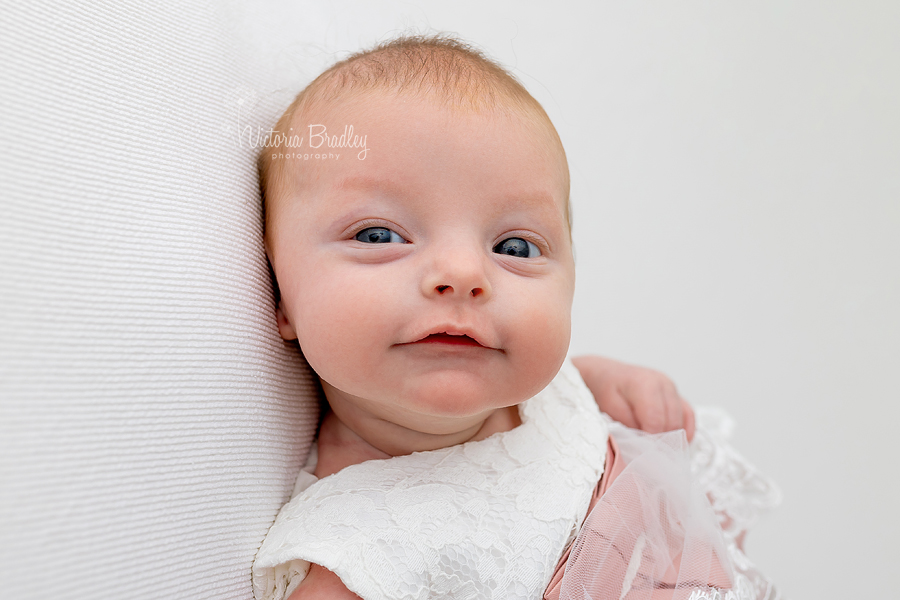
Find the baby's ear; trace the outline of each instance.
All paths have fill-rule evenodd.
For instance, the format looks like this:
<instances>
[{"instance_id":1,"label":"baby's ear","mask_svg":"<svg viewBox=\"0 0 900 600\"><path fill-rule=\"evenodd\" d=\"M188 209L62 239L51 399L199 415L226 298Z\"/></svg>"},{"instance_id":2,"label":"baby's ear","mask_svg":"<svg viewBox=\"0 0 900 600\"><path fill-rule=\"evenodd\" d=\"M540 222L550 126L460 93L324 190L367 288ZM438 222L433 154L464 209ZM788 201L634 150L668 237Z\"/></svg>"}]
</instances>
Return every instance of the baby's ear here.
<instances>
[{"instance_id":1,"label":"baby's ear","mask_svg":"<svg viewBox=\"0 0 900 600\"><path fill-rule=\"evenodd\" d=\"M290 322L283 308L283 299L279 299L276 311L276 315L279 332L282 338L287 341L296 340L298 337L293 326Z\"/></svg>"},{"instance_id":2,"label":"baby's ear","mask_svg":"<svg viewBox=\"0 0 900 600\"><path fill-rule=\"evenodd\" d=\"M276 318L279 332L283 339L288 341L297 339L297 335L286 314L283 308L283 301L272 264L271 253L268 246L268 242L265 242L265 248L269 272L273 287L273 291L277 307L276 310Z\"/></svg>"}]
</instances>

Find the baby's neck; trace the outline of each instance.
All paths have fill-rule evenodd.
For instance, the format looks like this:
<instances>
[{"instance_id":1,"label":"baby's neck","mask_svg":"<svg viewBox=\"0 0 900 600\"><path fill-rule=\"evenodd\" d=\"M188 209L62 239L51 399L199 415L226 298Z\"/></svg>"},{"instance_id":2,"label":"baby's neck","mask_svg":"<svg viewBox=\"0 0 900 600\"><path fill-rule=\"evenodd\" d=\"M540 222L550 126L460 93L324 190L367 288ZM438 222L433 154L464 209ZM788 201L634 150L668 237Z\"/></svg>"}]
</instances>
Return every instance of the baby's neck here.
<instances>
[{"instance_id":1,"label":"baby's neck","mask_svg":"<svg viewBox=\"0 0 900 600\"><path fill-rule=\"evenodd\" d=\"M466 442L484 439L495 433L511 430L521 424L517 405L495 410L479 423L464 430L450 434L436 435L413 431L399 425L382 420L360 421L348 424L332 410L327 413L320 428L318 439L318 462L314 474L320 478L333 474L348 466L375 459L382 459L456 445Z\"/></svg>"}]
</instances>

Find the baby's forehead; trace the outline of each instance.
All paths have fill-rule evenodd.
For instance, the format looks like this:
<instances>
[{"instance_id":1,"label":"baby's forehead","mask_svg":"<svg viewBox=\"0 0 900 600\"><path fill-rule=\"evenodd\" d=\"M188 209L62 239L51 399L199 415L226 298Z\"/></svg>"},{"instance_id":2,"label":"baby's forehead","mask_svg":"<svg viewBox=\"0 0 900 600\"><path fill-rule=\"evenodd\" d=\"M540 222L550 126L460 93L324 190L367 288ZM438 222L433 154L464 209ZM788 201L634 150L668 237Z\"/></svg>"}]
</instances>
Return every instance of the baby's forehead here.
<instances>
[{"instance_id":1,"label":"baby's forehead","mask_svg":"<svg viewBox=\"0 0 900 600\"><path fill-rule=\"evenodd\" d=\"M495 105L490 108L451 104L434 95L399 93L375 89L359 92L330 102L317 102L297 114L291 124L292 129L314 137L316 145L322 141L320 132L326 132L345 151L339 161L344 165L348 157L352 163L363 156L354 150L366 145L370 148L366 153L369 160L392 160L417 138L427 137L424 151L437 153L454 147L460 155L481 154L483 163L502 159L503 154L514 146L533 148L543 163L560 175L566 186L564 196L568 197L568 168L565 153L554 128L545 115L511 103ZM321 162L294 161L296 169L319 175L317 166L332 166L325 160ZM392 136L390 145L379 132L403 132L407 137ZM396 161L398 168L404 164ZM312 137L306 143L313 144Z\"/></svg>"},{"instance_id":2,"label":"baby's forehead","mask_svg":"<svg viewBox=\"0 0 900 600\"><path fill-rule=\"evenodd\" d=\"M397 107L415 103L417 117L426 116L440 118L446 127L433 139L436 145L441 143L443 134L449 137L466 127L473 117L487 118L504 126L511 123L524 124L530 138L529 143L544 147L547 151L548 159L560 163L568 179L568 166L564 149L553 124L539 105L519 102L516 98L493 98L489 104L475 100L460 101L458 94L454 93L448 95L432 90L399 90L374 87L366 89L352 88L347 94L312 96L295 112L290 123L291 129L296 132L312 133L316 123L339 125L345 129L347 123L355 120L384 122L393 120L402 125L410 125L415 118Z\"/></svg>"}]
</instances>

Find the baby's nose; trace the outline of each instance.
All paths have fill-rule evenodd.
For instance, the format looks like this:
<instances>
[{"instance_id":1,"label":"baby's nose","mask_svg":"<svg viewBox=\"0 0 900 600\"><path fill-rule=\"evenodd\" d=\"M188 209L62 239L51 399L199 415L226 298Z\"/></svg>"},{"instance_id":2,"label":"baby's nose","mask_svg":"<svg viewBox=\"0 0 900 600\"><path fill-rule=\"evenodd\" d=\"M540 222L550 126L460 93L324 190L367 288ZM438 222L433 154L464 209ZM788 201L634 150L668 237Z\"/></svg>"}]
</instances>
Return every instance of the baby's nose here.
<instances>
[{"instance_id":1,"label":"baby's nose","mask_svg":"<svg viewBox=\"0 0 900 600\"><path fill-rule=\"evenodd\" d=\"M460 251L445 254L435 259L423 280L423 293L427 296L460 299L469 298L488 299L491 294L491 286L487 276L487 266L484 258L479 253L468 251Z\"/></svg>"},{"instance_id":2,"label":"baby's nose","mask_svg":"<svg viewBox=\"0 0 900 600\"><path fill-rule=\"evenodd\" d=\"M455 292L453 286L449 285L437 285L435 289L439 295L444 295L446 292L451 294ZM473 287L469 292L470 296L476 297L484 294L484 287ZM466 286L463 286L463 291Z\"/></svg>"}]
</instances>

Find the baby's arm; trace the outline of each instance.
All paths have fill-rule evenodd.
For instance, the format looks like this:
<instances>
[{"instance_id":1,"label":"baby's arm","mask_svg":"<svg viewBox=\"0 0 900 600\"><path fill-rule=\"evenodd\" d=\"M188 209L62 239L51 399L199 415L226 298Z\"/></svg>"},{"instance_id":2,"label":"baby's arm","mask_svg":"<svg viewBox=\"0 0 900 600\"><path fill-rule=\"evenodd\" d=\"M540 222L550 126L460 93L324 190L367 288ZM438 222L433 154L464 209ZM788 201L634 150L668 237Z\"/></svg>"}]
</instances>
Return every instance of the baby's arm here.
<instances>
[{"instance_id":1,"label":"baby's arm","mask_svg":"<svg viewBox=\"0 0 900 600\"><path fill-rule=\"evenodd\" d=\"M309 572L303 581L287 600L360 600L359 596L348 590L338 576L332 572L316 564L311 564Z\"/></svg>"},{"instance_id":2,"label":"baby's arm","mask_svg":"<svg viewBox=\"0 0 900 600\"><path fill-rule=\"evenodd\" d=\"M599 356L587 355L571 359L595 398L600 409L611 417L627 426L653 433L685 428L688 440L693 438L695 425L693 409L678 393L674 384L666 375L653 370L623 363Z\"/></svg>"}]
</instances>

